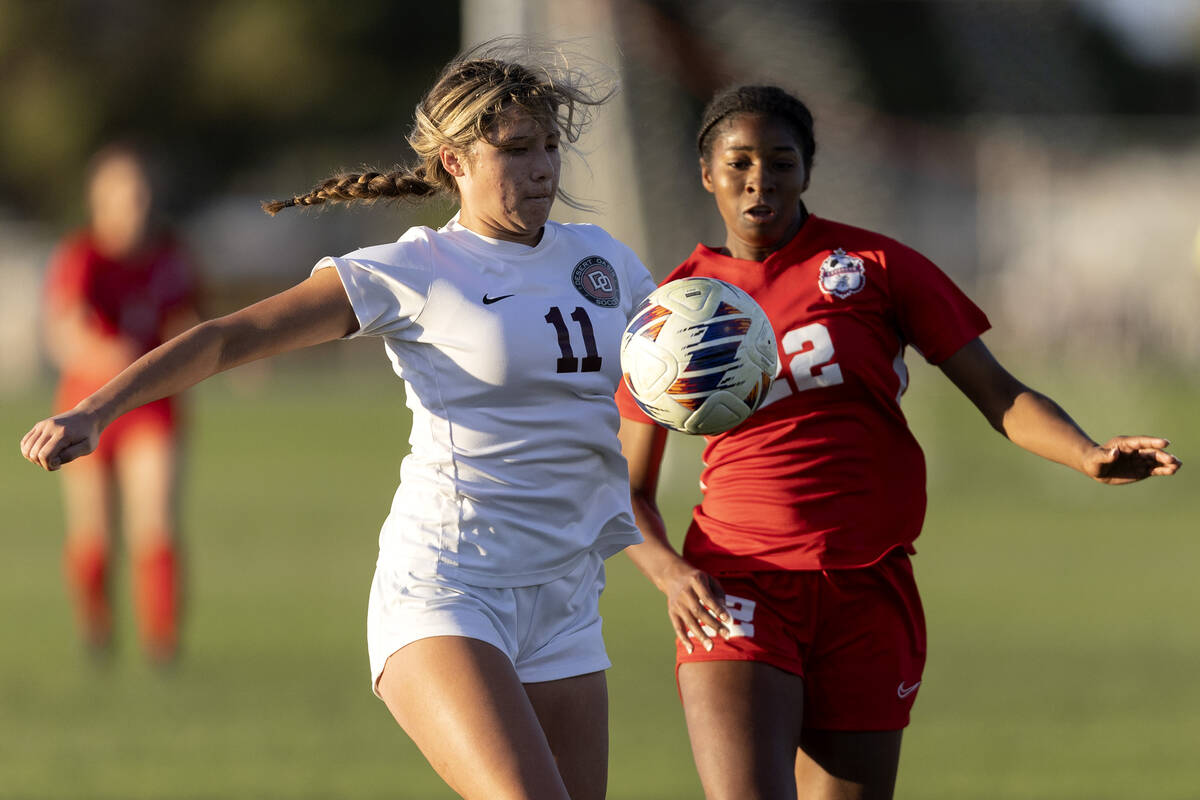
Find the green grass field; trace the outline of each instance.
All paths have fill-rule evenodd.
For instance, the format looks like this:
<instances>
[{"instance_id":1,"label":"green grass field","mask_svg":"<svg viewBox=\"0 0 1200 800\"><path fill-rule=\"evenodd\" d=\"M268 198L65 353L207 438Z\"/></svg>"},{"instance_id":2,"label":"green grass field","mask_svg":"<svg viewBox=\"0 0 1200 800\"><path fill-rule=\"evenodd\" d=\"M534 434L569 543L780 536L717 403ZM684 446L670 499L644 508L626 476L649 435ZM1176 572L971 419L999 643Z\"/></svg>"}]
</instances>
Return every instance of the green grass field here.
<instances>
[{"instance_id":1,"label":"green grass field","mask_svg":"<svg viewBox=\"0 0 1200 800\"><path fill-rule=\"evenodd\" d=\"M129 634L110 664L95 666L77 649L59 576L61 525L56 479L19 459L16 442L46 407L48 391L3 397L0 431L9 453L0 463L0 798L442 798L451 796L368 689L364 611L380 525L393 491L406 434L401 392L381 363L371 372L326 363L320 371L236 372L194 390L184 509L190 584L186 653L175 670L163 675L144 665ZM995 434L939 374L920 366L905 406L930 460L930 512L916 562L930 629L930 660L902 757L899 798L1194 798L1200 795L1200 581L1200 498L1195 461L1174 479L1110 489L1022 453ZM699 797L672 677L671 635L660 598L622 556L611 560L604 610L609 647L612 745L611 799ZM1105 376L1089 379L1053 374L1039 384L1096 436L1145 431L1169 435L1185 462L1200 440L1200 387L1152 377ZM669 457L664 507L678 532L694 497L693 442L681 442ZM120 620L131 634L128 597L121 585Z\"/></svg>"}]
</instances>

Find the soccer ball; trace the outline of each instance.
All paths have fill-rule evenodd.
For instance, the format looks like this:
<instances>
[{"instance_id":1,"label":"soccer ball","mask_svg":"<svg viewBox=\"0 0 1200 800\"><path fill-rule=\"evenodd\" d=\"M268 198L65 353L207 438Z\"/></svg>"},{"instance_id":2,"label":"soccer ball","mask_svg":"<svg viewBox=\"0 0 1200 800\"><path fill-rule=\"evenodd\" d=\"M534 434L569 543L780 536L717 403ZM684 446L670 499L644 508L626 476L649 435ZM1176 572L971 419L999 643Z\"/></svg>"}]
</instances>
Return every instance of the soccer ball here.
<instances>
[{"instance_id":1,"label":"soccer ball","mask_svg":"<svg viewBox=\"0 0 1200 800\"><path fill-rule=\"evenodd\" d=\"M745 421L763 401L778 367L776 340L768 318L756 301L736 286L713 278L693 277L668 282L651 293L635 312L622 337L621 365L627 387L641 409L659 424L689 434L714 435L730 430Z\"/></svg>"}]
</instances>

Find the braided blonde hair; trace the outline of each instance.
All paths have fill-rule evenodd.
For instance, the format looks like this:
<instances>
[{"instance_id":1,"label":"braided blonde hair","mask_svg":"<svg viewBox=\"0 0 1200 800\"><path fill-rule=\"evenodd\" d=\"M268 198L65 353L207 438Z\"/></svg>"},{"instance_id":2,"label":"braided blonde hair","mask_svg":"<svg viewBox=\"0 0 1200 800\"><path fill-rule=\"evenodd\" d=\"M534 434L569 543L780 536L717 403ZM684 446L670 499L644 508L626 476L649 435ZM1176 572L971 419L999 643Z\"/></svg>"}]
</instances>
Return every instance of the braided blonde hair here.
<instances>
[{"instance_id":1,"label":"braided blonde hair","mask_svg":"<svg viewBox=\"0 0 1200 800\"><path fill-rule=\"evenodd\" d=\"M491 142L501 113L515 107L525 111L541 124L557 129L566 148L576 142L591 120L592 107L603 104L616 92L614 87L590 78L571 62L560 47L537 48L526 40L496 39L462 54L450 62L416 108L414 126L407 139L419 161L414 166L397 166L385 173L365 168L360 172L343 172L326 179L309 192L286 200L264 202L262 206L271 216L287 207L320 205L328 202L371 203L381 200L420 199L443 193L457 194L457 183L440 162L440 148L445 146L464 154L478 141ZM560 188L557 196L573 208L587 208Z\"/></svg>"}]
</instances>

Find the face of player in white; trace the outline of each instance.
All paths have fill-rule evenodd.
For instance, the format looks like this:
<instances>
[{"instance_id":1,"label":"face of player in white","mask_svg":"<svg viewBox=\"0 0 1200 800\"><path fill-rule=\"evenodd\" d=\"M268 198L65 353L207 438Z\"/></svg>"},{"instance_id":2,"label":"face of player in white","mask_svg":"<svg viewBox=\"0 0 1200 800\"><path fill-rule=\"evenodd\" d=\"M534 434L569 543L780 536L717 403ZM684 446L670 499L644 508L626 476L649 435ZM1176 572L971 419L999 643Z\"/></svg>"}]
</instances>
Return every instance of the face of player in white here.
<instances>
[{"instance_id":1,"label":"face of player in white","mask_svg":"<svg viewBox=\"0 0 1200 800\"><path fill-rule=\"evenodd\" d=\"M701 159L701 174L704 187L713 194L727 231L725 250L734 258L761 261L792 239L803 221L800 198L808 185L808 175L796 135L789 124L773 116L761 114L738 114L720 123L709 163Z\"/></svg>"},{"instance_id":2,"label":"face of player in white","mask_svg":"<svg viewBox=\"0 0 1200 800\"><path fill-rule=\"evenodd\" d=\"M460 223L468 229L487 237L533 245L539 242L557 192L560 173L559 132L521 110L513 109L501 115L490 141L478 140L465 155L443 147L441 155L443 165L456 178L461 202Z\"/></svg>"}]
</instances>

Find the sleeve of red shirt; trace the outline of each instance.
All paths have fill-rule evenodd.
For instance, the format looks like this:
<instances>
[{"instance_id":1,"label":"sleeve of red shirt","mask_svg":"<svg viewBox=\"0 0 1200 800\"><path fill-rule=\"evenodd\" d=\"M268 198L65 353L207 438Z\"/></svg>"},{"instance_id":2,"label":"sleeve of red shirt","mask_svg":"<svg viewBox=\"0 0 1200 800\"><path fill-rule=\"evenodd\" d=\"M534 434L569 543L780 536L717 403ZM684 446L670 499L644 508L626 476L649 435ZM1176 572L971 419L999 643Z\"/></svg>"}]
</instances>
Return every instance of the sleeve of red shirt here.
<instances>
[{"instance_id":1,"label":"sleeve of red shirt","mask_svg":"<svg viewBox=\"0 0 1200 800\"><path fill-rule=\"evenodd\" d=\"M625 419L652 424L657 424L644 413L633 398L625 381L623 379L619 384L615 397L620 416Z\"/></svg>"},{"instance_id":2,"label":"sleeve of red shirt","mask_svg":"<svg viewBox=\"0 0 1200 800\"><path fill-rule=\"evenodd\" d=\"M88 261L83 244L78 237L73 237L59 244L50 259L45 281L45 298L48 303L61 307L80 301L85 297L88 278Z\"/></svg>"},{"instance_id":3,"label":"sleeve of red shirt","mask_svg":"<svg viewBox=\"0 0 1200 800\"><path fill-rule=\"evenodd\" d=\"M990 322L985 314L946 274L928 259L911 249L902 246L891 252L886 268L898 325L906 341L920 351L929 363L937 365L990 328Z\"/></svg>"}]
</instances>

